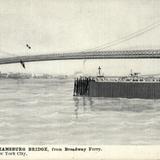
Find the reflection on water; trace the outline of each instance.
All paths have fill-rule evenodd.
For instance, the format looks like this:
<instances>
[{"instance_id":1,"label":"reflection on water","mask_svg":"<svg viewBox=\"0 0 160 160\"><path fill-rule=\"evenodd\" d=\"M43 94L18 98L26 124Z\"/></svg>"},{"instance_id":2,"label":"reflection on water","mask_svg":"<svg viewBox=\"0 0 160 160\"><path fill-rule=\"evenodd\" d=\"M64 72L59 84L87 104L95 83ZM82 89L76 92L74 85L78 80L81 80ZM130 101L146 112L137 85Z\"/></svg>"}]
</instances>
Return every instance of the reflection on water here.
<instances>
[{"instance_id":1,"label":"reflection on water","mask_svg":"<svg viewBox=\"0 0 160 160\"><path fill-rule=\"evenodd\" d=\"M94 110L103 111L109 111L132 112L142 112L147 110L151 110L154 109L154 106L151 105L154 103L160 102L157 100L152 100L136 99L118 98L111 98L103 97L105 98L99 97L87 97L83 96L83 97L74 96L73 98L75 106L75 112L78 112L79 108L82 107L84 112L86 111L84 110L96 111ZM159 108L156 109L159 110Z\"/></svg>"},{"instance_id":2,"label":"reflection on water","mask_svg":"<svg viewBox=\"0 0 160 160\"><path fill-rule=\"evenodd\" d=\"M85 110L89 108L92 112L94 110L93 106L93 102L92 97L81 96L83 97L74 96L73 98L75 106L75 114L77 119L78 117L78 112L81 106L83 108L83 112L87 111Z\"/></svg>"},{"instance_id":3,"label":"reflection on water","mask_svg":"<svg viewBox=\"0 0 160 160\"><path fill-rule=\"evenodd\" d=\"M78 118L78 114L79 106L79 98L78 97L74 97L73 99L75 103L75 112L76 118Z\"/></svg>"}]
</instances>

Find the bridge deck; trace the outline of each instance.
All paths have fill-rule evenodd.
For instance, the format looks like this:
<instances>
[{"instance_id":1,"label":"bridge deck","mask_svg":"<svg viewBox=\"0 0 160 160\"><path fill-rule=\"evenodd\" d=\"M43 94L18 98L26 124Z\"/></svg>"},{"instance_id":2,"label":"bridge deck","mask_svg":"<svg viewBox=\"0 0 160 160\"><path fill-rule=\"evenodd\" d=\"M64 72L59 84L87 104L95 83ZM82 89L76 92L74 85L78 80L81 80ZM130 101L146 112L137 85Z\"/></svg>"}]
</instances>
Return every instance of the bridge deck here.
<instances>
[{"instance_id":1,"label":"bridge deck","mask_svg":"<svg viewBox=\"0 0 160 160\"><path fill-rule=\"evenodd\" d=\"M111 51L93 52L84 52L66 53L60 53L40 55L19 56L15 57L4 58L0 58L0 64L6 64L23 62L28 62L41 61L60 60L70 60L89 59L137 59L156 58L160 58L160 50L127 50L125 51Z\"/></svg>"}]
</instances>

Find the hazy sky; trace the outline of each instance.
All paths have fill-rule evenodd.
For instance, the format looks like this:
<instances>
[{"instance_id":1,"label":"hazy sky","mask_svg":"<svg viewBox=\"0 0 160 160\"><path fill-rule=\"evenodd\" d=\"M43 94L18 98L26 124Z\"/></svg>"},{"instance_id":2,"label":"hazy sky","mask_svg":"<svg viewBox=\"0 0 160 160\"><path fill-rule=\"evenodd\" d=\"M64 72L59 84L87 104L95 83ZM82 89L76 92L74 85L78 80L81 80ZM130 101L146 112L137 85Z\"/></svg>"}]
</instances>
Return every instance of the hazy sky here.
<instances>
[{"instance_id":1,"label":"hazy sky","mask_svg":"<svg viewBox=\"0 0 160 160\"><path fill-rule=\"evenodd\" d=\"M38 54L60 52L81 51L96 47L105 44L142 29L154 23L160 23L160 0L0 0L0 57L7 57L12 55L3 53L11 53L17 55ZM105 74L118 75L127 74L131 69L145 74L154 73L160 73L160 60L87 60L84 67L83 60L77 61L60 61L40 62L26 63L26 71L19 64L1 65L0 70L4 72L10 71L19 72L49 73L72 74L79 71L91 74L96 74L98 66L101 66ZM107 49L137 49L160 48L160 26L138 37ZM32 48L29 52L25 45L28 43Z\"/></svg>"}]
</instances>

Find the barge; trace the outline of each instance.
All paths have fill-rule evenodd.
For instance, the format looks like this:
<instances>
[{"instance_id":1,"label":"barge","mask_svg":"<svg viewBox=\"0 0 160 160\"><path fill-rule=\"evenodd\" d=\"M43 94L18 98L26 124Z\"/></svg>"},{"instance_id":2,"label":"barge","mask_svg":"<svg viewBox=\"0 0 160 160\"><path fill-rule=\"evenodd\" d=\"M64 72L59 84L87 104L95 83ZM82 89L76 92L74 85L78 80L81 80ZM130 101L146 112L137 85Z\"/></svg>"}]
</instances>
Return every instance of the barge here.
<instances>
[{"instance_id":1,"label":"barge","mask_svg":"<svg viewBox=\"0 0 160 160\"><path fill-rule=\"evenodd\" d=\"M138 73L132 73L127 76L121 77L117 77L105 76L101 75L100 70L100 66L99 69L99 75L94 77L88 77L82 76L74 80L74 96L80 96L99 97L105 97L134 98L153 99L159 99L160 97L160 77L148 76L142 76Z\"/></svg>"}]
</instances>

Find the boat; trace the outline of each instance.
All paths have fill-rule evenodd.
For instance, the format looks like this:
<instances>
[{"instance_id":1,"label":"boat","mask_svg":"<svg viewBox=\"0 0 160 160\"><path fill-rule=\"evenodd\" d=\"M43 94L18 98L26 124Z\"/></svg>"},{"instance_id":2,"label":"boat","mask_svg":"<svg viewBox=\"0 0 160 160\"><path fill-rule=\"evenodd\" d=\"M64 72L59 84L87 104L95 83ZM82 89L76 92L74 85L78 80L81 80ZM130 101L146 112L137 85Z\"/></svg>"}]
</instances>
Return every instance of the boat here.
<instances>
[{"instance_id":1,"label":"boat","mask_svg":"<svg viewBox=\"0 0 160 160\"><path fill-rule=\"evenodd\" d=\"M105 97L134 98L153 99L159 99L160 97L160 77L150 76L146 76L142 75L139 73L132 73L132 71L129 75L125 76L118 77L114 76L105 76L100 73L100 66L99 69L99 73L98 75L94 77L90 77L82 76L74 80L74 91L73 95L76 96L80 96L99 97Z\"/></svg>"}]
</instances>

